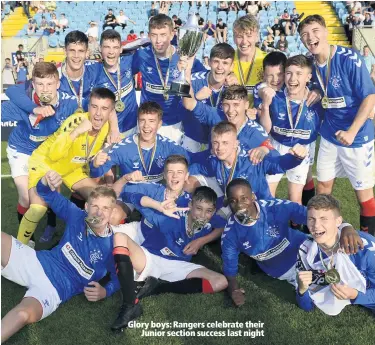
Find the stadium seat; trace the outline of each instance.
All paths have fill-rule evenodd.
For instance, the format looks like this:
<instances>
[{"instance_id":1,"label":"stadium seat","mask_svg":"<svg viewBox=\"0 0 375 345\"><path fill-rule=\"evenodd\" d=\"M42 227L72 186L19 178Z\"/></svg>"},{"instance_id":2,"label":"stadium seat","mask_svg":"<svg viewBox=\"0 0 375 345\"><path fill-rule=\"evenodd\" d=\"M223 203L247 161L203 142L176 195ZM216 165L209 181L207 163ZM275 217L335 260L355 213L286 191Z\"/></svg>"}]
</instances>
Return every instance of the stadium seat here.
<instances>
[{"instance_id":1,"label":"stadium seat","mask_svg":"<svg viewBox=\"0 0 375 345\"><path fill-rule=\"evenodd\" d=\"M48 37L48 44L50 48L55 48L57 47L59 42L58 41L57 35L53 34Z\"/></svg>"}]
</instances>

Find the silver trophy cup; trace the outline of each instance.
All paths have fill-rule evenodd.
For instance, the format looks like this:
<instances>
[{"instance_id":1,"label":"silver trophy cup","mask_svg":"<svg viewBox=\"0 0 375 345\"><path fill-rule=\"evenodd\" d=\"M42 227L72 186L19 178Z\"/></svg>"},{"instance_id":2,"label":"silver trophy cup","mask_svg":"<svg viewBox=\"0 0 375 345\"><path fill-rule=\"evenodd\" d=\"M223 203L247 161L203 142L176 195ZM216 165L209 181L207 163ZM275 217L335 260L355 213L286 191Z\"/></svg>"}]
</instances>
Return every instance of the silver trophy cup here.
<instances>
[{"instance_id":1,"label":"silver trophy cup","mask_svg":"<svg viewBox=\"0 0 375 345\"><path fill-rule=\"evenodd\" d=\"M192 57L196 54L202 43L203 39L203 33L198 25L198 20L195 14L190 14L187 21L183 26L178 29L177 38L178 44L177 51L180 56L187 56L188 58ZM185 70L182 70L178 78L172 81L168 94L180 96L185 97L190 97L190 86L186 79L185 74Z\"/></svg>"}]
</instances>

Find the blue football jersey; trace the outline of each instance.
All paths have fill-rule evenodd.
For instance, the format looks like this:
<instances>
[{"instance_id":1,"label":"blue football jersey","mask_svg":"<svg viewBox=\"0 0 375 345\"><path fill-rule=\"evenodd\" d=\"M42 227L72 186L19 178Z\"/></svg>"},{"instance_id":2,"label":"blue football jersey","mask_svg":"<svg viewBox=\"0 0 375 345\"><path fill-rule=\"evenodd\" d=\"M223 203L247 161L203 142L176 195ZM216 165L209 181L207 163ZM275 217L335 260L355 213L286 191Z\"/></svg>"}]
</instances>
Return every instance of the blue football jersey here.
<instances>
[{"instance_id":1,"label":"blue football jersey","mask_svg":"<svg viewBox=\"0 0 375 345\"><path fill-rule=\"evenodd\" d=\"M160 135L157 135L156 148L142 149L141 150L145 166L143 164L140 155L138 144L138 135L136 134L123 139L123 140L113 146L113 147L108 153L110 160L107 160L105 164L97 168L95 168L92 160L90 163L90 177L101 177L114 165L119 165L121 176L138 170L142 171L143 176L145 176L149 182L159 182L163 177L164 163L168 156L175 154L184 155L189 162L190 160L188 152L173 141Z\"/></svg>"},{"instance_id":2,"label":"blue football jersey","mask_svg":"<svg viewBox=\"0 0 375 345\"><path fill-rule=\"evenodd\" d=\"M346 47L336 46L336 51L331 60L327 94L329 99L329 108L325 110L324 120L321 126L320 134L324 138L335 145L348 147L337 141L335 134L338 130L348 130L352 124L362 102L368 96L375 93L375 87L371 79L362 56L356 51ZM360 147L374 139L374 126L372 120L368 119L364 124L357 134L353 143L350 147ZM325 87L326 81L327 65L319 66L315 65L313 72L313 77L315 82L319 82L317 75L316 68L318 68ZM323 92L322 85L318 83L322 92Z\"/></svg>"},{"instance_id":3,"label":"blue football jersey","mask_svg":"<svg viewBox=\"0 0 375 345\"><path fill-rule=\"evenodd\" d=\"M320 102L309 107L308 107L304 101L303 107L297 122L297 118L301 104L293 101L289 101L292 119L289 119L286 91L281 93L277 93L273 99L269 110L272 123L270 134L278 142L284 145L291 147L298 143L301 144L308 144L316 140L319 130L323 112Z\"/></svg>"},{"instance_id":4,"label":"blue football jersey","mask_svg":"<svg viewBox=\"0 0 375 345\"><path fill-rule=\"evenodd\" d=\"M120 60L121 84L121 99L125 106L124 111L117 113L120 133L126 132L128 130L134 128L137 124L137 114L138 108L134 84L134 80L132 72L132 67L133 55L128 55L124 56L121 56ZM104 70L104 67L102 63L97 63L97 73L96 71L97 78L95 82L95 87L104 87L109 89L114 92L117 99L118 95L118 81L117 72L112 73L106 72L113 77L112 78L115 84L114 86Z\"/></svg>"},{"instance_id":5,"label":"blue football jersey","mask_svg":"<svg viewBox=\"0 0 375 345\"><path fill-rule=\"evenodd\" d=\"M306 224L307 218L307 208L287 200L274 199L269 201L259 200L259 219L252 225L243 225L239 223L234 215L229 219L221 238L223 269L224 275L231 277L236 276L238 271L238 257L241 252L255 259L263 271L269 275L276 278L280 277L295 265L299 246L308 236L300 231L289 228L289 221L291 220L296 223L301 224Z\"/></svg>"}]
</instances>

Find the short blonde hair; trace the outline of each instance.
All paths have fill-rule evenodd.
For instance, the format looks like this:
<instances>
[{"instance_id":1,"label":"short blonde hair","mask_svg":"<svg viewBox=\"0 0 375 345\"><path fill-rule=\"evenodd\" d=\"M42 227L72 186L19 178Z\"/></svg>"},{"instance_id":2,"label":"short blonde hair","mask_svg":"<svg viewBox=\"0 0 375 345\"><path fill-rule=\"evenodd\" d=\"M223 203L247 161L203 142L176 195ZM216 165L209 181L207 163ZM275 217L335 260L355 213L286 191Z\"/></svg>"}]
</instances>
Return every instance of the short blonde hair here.
<instances>
[{"instance_id":1,"label":"short blonde hair","mask_svg":"<svg viewBox=\"0 0 375 345\"><path fill-rule=\"evenodd\" d=\"M246 15L244 16L239 18L234 21L233 26L233 31L239 33L241 33L249 31L255 31L259 32L259 25L258 21L256 17L252 15Z\"/></svg>"}]
</instances>

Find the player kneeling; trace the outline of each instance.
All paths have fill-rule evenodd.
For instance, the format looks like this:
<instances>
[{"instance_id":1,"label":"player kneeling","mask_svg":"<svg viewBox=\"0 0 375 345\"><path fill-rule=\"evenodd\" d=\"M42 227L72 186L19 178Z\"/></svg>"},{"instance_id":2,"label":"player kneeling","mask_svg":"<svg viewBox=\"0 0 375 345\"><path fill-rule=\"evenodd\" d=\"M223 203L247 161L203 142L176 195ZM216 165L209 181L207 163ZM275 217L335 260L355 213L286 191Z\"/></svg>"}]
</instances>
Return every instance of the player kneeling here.
<instances>
[{"instance_id":1,"label":"player kneeling","mask_svg":"<svg viewBox=\"0 0 375 345\"><path fill-rule=\"evenodd\" d=\"M114 268L113 257L111 253L113 246L113 233L109 223L113 208L116 202L116 196L113 190L103 186L95 188L90 194L85 206L86 212L80 209L55 190L62 184L62 177L54 171L49 171L38 183L36 189L39 195L49 204L51 208L66 224L64 235L59 244L50 251L44 250L38 252L5 233L1 232L1 254L2 276L28 289L22 301L2 319L1 342L6 340L26 325L36 322L48 316L58 308L59 304L65 302L74 296L83 292L89 302L97 301L109 296L118 290L119 285ZM111 279L104 288L97 282L106 275L110 271ZM100 252L101 256L94 261L90 256L93 251Z\"/></svg>"}]
</instances>

